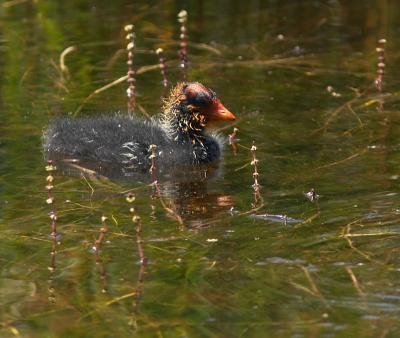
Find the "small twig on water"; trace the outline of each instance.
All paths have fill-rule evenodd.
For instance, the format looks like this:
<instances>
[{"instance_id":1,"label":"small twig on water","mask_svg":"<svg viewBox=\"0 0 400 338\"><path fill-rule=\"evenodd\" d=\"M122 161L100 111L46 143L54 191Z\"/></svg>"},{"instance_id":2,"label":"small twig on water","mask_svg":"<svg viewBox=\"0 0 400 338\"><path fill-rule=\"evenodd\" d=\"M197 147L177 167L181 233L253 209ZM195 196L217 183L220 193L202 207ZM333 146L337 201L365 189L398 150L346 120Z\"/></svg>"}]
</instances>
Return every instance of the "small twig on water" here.
<instances>
[{"instance_id":1,"label":"small twig on water","mask_svg":"<svg viewBox=\"0 0 400 338\"><path fill-rule=\"evenodd\" d=\"M351 107L351 105L359 100L366 93L360 93L355 97L346 102L336 109L332 111L328 114L326 119L323 125L319 128L314 130L311 134L313 135L326 130L330 124L337 116L345 111ZM350 112L353 114L352 110Z\"/></svg>"},{"instance_id":2,"label":"small twig on water","mask_svg":"<svg viewBox=\"0 0 400 338\"><path fill-rule=\"evenodd\" d=\"M10 0L12 1L7 1L1 4L2 7L5 8L9 8L17 5L22 4L29 1L30 0Z\"/></svg>"},{"instance_id":3,"label":"small twig on water","mask_svg":"<svg viewBox=\"0 0 400 338\"><path fill-rule=\"evenodd\" d=\"M360 286L360 285L354 273L350 267L346 267L346 270L349 275L356 290L360 297L365 297L365 293Z\"/></svg>"},{"instance_id":4,"label":"small twig on water","mask_svg":"<svg viewBox=\"0 0 400 338\"><path fill-rule=\"evenodd\" d=\"M358 157L368 152L368 148L367 148L344 159L340 160L330 163L321 166L314 169L315 170L325 169L325 168L333 166L340 164L341 164L348 161Z\"/></svg>"},{"instance_id":5,"label":"small twig on water","mask_svg":"<svg viewBox=\"0 0 400 338\"><path fill-rule=\"evenodd\" d=\"M300 223L295 225L294 228L297 228L305 224L311 223L313 220L319 217L321 213L318 208L318 212L311 216L306 219Z\"/></svg>"},{"instance_id":6,"label":"small twig on water","mask_svg":"<svg viewBox=\"0 0 400 338\"><path fill-rule=\"evenodd\" d=\"M144 116L150 120L152 119L152 117L147 111L141 104L137 104L137 106L139 110Z\"/></svg>"},{"instance_id":7,"label":"small twig on water","mask_svg":"<svg viewBox=\"0 0 400 338\"><path fill-rule=\"evenodd\" d=\"M136 295L136 291L135 291L112 299L113 300L107 301L107 302L97 306L95 310L90 311L82 316L83 317L80 317L79 321L81 321L86 318L90 316L94 313L97 312L102 309L107 307L124 300L135 296Z\"/></svg>"},{"instance_id":8,"label":"small twig on water","mask_svg":"<svg viewBox=\"0 0 400 338\"><path fill-rule=\"evenodd\" d=\"M347 104L347 107L351 114L353 114L357 120L359 124L359 125L361 129L364 125L362 121L358 115L354 110L351 105L352 104Z\"/></svg>"},{"instance_id":9,"label":"small twig on water","mask_svg":"<svg viewBox=\"0 0 400 338\"><path fill-rule=\"evenodd\" d=\"M69 46L71 47L67 47L60 55L59 62L59 66L62 74L65 74L68 79L70 77L68 68L65 63L65 60L66 56L72 52L76 51L77 48L74 46Z\"/></svg>"},{"instance_id":10,"label":"small twig on water","mask_svg":"<svg viewBox=\"0 0 400 338\"><path fill-rule=\"evenodd\" d=\"M301 268L305 274L307 279L314 294L322 298L323 298L322 294L321 293L314 281L309 271L306 267L302 266L301 267Z\"/></svg>"},{"instance_id":11,"label":"small twig on water","mask_svg":"<svg viewBox=\"0 0 400 338\"><path fill-rule=\"evenodd\" d=\"M109 83L104 86L97 89L84 99L80 106L78 107L74 113L74 117L77 116L87 102L88 102L96 96L104 91L109 89L127 80L129 75L125 75ZM155 65L151 65L143 66L139 68L135 71L135 75L137 75L145 73L159 69L159 65Z\"/></svg>"},{"instance_id":12,"label":"small twig on water","mask_svg":"<svg viewBox=\"0 0 400 338\"><path fill-rule=\"evenodd\" d=\"M323 303L327 306L329 307L328 303L319 289L313 279L307 267L301 266L300 266L304 273L309 283L310 287L310 288L301 285L296 283L292 283L292 285L309 293L316 297L320 298Z\"/></svg>"},{"instance_id":13,"label":"small twig on water","mask_svg":"<svg viewBox=\"0 0 400 338\"><path fill-rule=\"evenodd\" d=\"M359 254L366 259L371 262L374 262L379 264L383 264L383 263L374 259L368 254L362 251L356 247L351 239L351 226L356 222L352 222L352 223L347 224L343 232L342 236L347 242L350 248Z\"/></svg>"}]
</instances>

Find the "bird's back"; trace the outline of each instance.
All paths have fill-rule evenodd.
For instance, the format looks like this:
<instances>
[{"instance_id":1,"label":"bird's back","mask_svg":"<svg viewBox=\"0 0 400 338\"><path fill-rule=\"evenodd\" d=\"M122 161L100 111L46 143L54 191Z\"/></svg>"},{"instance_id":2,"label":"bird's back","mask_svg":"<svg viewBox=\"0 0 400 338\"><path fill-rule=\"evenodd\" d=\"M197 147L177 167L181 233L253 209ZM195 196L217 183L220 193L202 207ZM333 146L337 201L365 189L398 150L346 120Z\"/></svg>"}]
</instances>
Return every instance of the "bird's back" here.
<instances>
[{"instance_id":1,"label":"bird's back","mask_svg":"<svg viewBox=\"0 0 400 338\"><path fill-rule=\"evenodd\" d=\"M70 118L62 118L54 120L44 134L44 150L46 154L61 154L67 156L104 162L123 163L136 163L140 165L148 163L149 149L150 144L156 144L161 148L168 147L171 142L163 130L154 122L126 116L117 116L103 116L99 117L74 119Z\"/></svg>"}]
</instances>

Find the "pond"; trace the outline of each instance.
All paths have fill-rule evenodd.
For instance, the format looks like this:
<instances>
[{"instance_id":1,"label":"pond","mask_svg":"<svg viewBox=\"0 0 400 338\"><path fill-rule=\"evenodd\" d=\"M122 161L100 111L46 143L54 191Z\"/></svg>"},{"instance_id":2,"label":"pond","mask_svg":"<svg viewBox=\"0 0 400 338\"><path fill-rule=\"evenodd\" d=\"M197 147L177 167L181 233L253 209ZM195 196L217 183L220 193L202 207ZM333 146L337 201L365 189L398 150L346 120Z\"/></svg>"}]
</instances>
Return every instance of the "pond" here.
<instances>
[{"instance_id":1,"label":"pond","mask_svg":"<svg viewBox=\"0 0 400 338\"><path fill-rule=\"evenodd\" d=\"M400 3L386 0L370 1L309 0L303 1L126 1L100 1L6 0L0 4L0 337L255 337L398 337L400 308L400 205L399 184L400 174L399 111ZM222 159L209 168L160 178L157 189L152 184L150 174L140 178L87 169L83 164L55 163L56 168L48 168L42 152L42 134L52 119L59 116L81 117L127 111L126 80L118 80L128 72L124 25L135 25L136 114L145 117L159 113L163 87L156 48L164 48L169 84L180 82L183 75L179 66L180 30L177 15L181 9L187 10L188 65L187 78L211 86L238 120L216 126L226 141ZM254 155L257 160L259 192L254 190ZM228 138L235 128L239 129L231 145ZM50 236L56 226L57 236Z\"/></svg>"}]
</instances>

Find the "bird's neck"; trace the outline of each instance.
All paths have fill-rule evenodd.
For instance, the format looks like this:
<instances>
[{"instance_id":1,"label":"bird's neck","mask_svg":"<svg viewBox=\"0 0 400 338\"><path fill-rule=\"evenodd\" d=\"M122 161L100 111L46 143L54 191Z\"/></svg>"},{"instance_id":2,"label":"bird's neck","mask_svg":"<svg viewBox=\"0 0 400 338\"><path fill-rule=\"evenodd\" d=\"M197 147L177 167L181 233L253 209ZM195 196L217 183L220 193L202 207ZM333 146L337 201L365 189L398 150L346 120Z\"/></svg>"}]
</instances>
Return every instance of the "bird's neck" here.
<instances>
[{"instance_id":1,"label":"bird's neck","mask_svg":"<svg viewBox=\"0 0 400 338\"><path fill-rule=\"evenodd\" d=\"M190 154L192 163L204 163L212 161L218 158L220 154L220 150L219 145L214 138L209 136L205 131L206 121L204 116L198 112L189 111L189 108L176 100L176 104L171 104L171 101L166 102L161 118L161 122L163 127L171 141L184 145L190 146Z\"/></svg>"},{"instance_id":2,"label":"bird's neck","mask_svg":"<svg viewBox=\"0 0 400 338\"><path fill-rule=\"evenodd\" d=\"M164 112L162 116L162 122L163 126L171 140L182 143L190 143L195 146L202 146L205 138L205 116L199 113L191 111L184 105L178 103L174 105L164 107Z\"/></svg>"}]
</instances>

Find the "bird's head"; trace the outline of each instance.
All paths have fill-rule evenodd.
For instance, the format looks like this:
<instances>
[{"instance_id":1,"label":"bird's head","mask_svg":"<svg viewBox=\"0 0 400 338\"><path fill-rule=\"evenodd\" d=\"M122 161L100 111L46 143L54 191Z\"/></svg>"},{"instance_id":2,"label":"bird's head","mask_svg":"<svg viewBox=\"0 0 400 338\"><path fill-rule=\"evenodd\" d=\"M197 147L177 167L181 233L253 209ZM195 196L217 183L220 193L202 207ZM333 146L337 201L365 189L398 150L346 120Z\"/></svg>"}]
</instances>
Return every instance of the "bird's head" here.
<instances>
[{"instance_id":1,"label":"bird's head","mask_svg":"<svg viewBox=\"0 0 400 338\"><path fill-rule=\"evenodd\" d=\"M204 116L205 122L234 120L235 116L225 107L217 97L214 91L197 82L194 82L181 85L181 94L179 95L180 105L182 110L197 114Z\"/></svg>"},{"instance_id":2,"label":"bird's head","mask_svg":"<svg viewBox=\"0 0 400 338\"><path fill-rule=\"evenodd\" d=\"M172 89L169 97L165 100L163 118L166 128L171 136L185 139L187 134L191 139L195 135L201 135L206 126L212 123L220 121L227 121L234 120L235 116L225 107L217 97L214 91L197 82L190 83L180 83Z\"/></svg>"}]
</instances>

